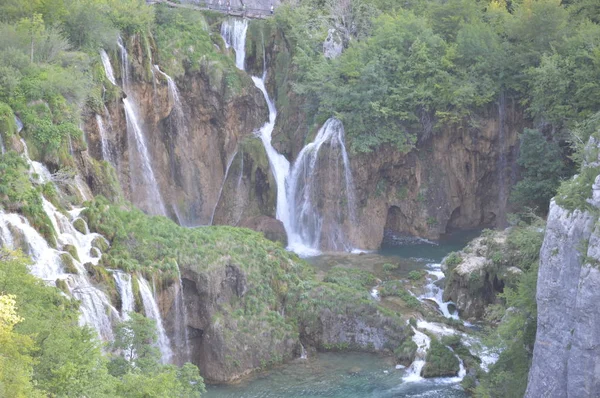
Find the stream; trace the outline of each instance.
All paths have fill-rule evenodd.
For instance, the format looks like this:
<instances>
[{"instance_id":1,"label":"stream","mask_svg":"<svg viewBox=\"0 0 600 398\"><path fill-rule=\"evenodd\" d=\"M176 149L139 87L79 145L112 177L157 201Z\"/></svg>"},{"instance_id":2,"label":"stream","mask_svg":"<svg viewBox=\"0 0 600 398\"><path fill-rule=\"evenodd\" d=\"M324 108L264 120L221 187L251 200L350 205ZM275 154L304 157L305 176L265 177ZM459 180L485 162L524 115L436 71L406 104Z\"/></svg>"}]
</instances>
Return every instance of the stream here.
<instances>
[{"instance_id":1,"label":"stream","mask_svg":"<svg viewBox=\"0 0 600 398\"><path fill-rule=\"evenodd\" d=\"M423 379L415 371L420 365L417 360L409 367L397 369L394 359L373 354L352 353L319 353L310 355L307 360L297 359L287 364L254 375L234 385L207 386L207 392L203 397L214 398L231 398L235 397L252 398L284 397L288 398L333 397L347 398L360 397L389 398L394 397L433 397L446 398L467 396L460 386L460 377ZM421 298L438 295L441 302L441 291L428 293L428 289L440 273L439 264L448 253L462 249L470 240L478 235L480 231L471 231L454 234L436 243L423 240L402 241L392 239L378 252L359 254L341 253L325 254L307 259L316 269L318 274L324 275L330 268L337 266L359 268L381 275L383 264L392 262L400 265L393 272L392 279L406 277L412 270L426 270L431 281L426 286ZM478 340L443 324L421 320L417 324L415 336L424 336L424 331L438 335L459 334L467 345L478 346ZM493 363L494 357L483 348L471 350L482 356L484 364ZM457 317L448 312L447 317ZM448 311L447 305L441 312Z\"/></svg>"}]
</instances>

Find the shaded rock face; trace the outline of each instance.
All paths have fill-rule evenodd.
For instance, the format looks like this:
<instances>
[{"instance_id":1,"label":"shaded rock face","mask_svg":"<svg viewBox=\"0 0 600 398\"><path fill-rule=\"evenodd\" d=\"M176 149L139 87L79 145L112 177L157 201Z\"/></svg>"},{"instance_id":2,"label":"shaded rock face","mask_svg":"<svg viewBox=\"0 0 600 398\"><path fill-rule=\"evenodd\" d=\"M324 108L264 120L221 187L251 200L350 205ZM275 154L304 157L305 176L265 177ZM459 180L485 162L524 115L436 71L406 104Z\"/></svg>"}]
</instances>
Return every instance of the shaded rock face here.
<instances>
[{"instance_id":1,"label":"shaded rock face","mask_svg":"<svg viewBox=\"0 0 600 398\"><path fill-rule=\"evenodd\" d=\"M267 239L281 243L284 247L287 246L287 235L284 226L282 222L274 218L266 216L257 216L243 221L240 226L254 230L262 233Z\"/></svg>"},{"instance_id":2,"label":"shaded rock face","mask_svg":"<svg viewBox=\"0 0 600 398\"><path fill-rule=\"evenodd\" d=\"M166 80L156 73L150 77L146 76L144 55L138 40L135 36L127 44L133 71L130 91L135 99L140 124L144 133L152 167L168 216L186 226L205 225L210 223L217 201L228 163L236 151L241 138L248 136L267 119L266 106L261 95L247 76L241 76L244 84L239 92L230 92L223 74L210 73L209 67L198 72L188 72L182 79L176 79L184 118L182 127L168 91ZM109 104L103 117L109 144L114 150L114 162L125 197L148 213L157 214L156 209L147 208L147 190L139 188L140 165L131 158L137 151L128 133L122 102L120 99ZM100 136L95 118L91 114L86 124L91 154L98 159L102 158ZM120 57L113 57L113 68L118 71L117 63Z\"/></svg>"},{"instance_id":3,"label":"shaded rock face","mask_svg":"<svg viewBox=\"0 0 600 398\"><path fill-rule=\"evenodd\" d=\"M600 271L597 264L600 259L600 228L597 224L597 215L577 210L570 212L562 208L553 201L550 207L544 240L540 255L536 300L538 309L537 332L526 397L597 397L600 390L600 308L598 304L600 297Z\"/></svg>"},{"instance_id":4,"label":"shaded rock face","mask_svg":"<svg viewBox=\"0 0 600 398\"><path fill-rule=\"evenodd\" d=\"M329 29L327 37L323 44L323 53L325 57L331 59L339 57L343 51L343 39L340 33L335 30L337 29Z\"/></svg>"}]
</instances>

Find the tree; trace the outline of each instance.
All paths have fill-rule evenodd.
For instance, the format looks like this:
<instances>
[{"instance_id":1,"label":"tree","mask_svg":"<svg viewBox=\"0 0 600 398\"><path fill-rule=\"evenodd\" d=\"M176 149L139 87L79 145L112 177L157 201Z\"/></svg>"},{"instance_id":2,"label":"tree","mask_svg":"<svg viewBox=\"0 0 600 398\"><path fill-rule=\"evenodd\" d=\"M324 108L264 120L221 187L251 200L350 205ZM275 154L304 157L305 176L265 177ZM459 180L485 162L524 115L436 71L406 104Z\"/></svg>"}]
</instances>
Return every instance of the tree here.
<instances>
[{"instance_id":1,"label":"tree","mask_svg":"<svg viewBox=\"0 0 600 398\"><path fill-rule=\"evenodd\" d=\"M517 183L513 190L511 199L513 202L522 206L528 206L539 209L544 213L547 211L550 199L554 196L562 178L565 176L566 169L561 157L561 152L556 142L549 142L538 130L526 129L521 136L520 155L518 161L519 166L521 166L523 179Z\"/></svg>"}]
</instances>

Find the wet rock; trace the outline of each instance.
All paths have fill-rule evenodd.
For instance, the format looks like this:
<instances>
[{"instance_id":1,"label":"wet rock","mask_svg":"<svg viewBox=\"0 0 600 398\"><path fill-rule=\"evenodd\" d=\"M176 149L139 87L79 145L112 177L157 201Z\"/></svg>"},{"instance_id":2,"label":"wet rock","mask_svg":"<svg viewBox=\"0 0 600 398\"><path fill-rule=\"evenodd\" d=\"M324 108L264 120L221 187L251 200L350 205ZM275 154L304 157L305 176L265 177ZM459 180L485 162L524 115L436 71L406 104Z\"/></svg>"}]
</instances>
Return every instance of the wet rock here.
<instances>
[{"instance_id":1,"label":"wet rock","mask_svg":"<svg viewBox=\"0 0 600 398\"><path fill-rule=\"evenodd\" d=\"M338 57L342 54L343 50L343 38L341 34L337 30L332 28L328 30L328 34L323 44L323 53L326 58L333 59Z\"/></svg>"},{"instance_id":2,"label":"wet rock","mask_svg":"<svg viewBox=\"0 0 600 398\"><path fill-rule=\"evenodd\" d=\"M243 221L240 226L254 230L258 232L262 232L265 237L271 241L280 242L284 247L287 246L287 235L284 226L282 222L274 218L266 216L258 216L256 217L250 218Z\"/></svg>"}]
</instances>

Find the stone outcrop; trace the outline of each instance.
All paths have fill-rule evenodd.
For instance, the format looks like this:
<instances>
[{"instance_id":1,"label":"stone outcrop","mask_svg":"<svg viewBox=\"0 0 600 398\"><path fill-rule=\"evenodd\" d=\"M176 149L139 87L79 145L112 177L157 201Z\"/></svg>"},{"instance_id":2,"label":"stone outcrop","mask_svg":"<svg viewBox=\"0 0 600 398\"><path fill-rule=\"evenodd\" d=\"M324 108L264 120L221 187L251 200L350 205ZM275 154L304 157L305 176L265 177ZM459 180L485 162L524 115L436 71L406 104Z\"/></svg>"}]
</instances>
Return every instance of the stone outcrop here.
<instances>
[{"instance_id":1,"label":"stone outcrop","mask_svg":"<svg viewBox=\"0 0 600 398\"><path fill-rule=\"evenodd\" d=\"M262 233L267 239L281 243L284 247L287 246L287 235L283 223L275 218L264 216L257 216L243 221L240 225L241 227L245 227Z\"/></svg>"},{"instance_id":2,"label":"stone outcrop","mask_svg":"<svg viewBox=\"0 0 600 398\"><path fill-rule=\"evenodd\" d=\"M446 275L443 300L454 302L462 318L481 318L484 314L487 306L496 302L497 294L502 292L505 284L504 279L511 274L518 274L522 271L515 267L501 270L492 260L492 252L489 240L493 240L494 245L500 246L505 244L507 231L504 231L489 237L479 237L470 242L465 249L446 258L442 264L442 269Z\"/></svg>"},{"instance_id":3,"label":"stone outcrop","mask_svg":"<svg viewBox=\"0 0 600 398\"><path fill-rule=\"evenodd\" d=\"M597 304L600 297L600 271L598 267L600 259L600 229L597 224L597 215L591 212L575 210L571 212L559 206L553 201L550 208L544 241L540 254L540 264L538 276L536 297L538 309L537 332L526 397L530 398L545 397L553 398L564 397L597 397L600 390L600 309ZM600 194L600 187L594 192Z\"/></svg>"}]
</instances>

